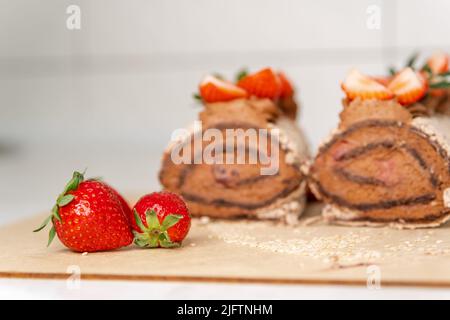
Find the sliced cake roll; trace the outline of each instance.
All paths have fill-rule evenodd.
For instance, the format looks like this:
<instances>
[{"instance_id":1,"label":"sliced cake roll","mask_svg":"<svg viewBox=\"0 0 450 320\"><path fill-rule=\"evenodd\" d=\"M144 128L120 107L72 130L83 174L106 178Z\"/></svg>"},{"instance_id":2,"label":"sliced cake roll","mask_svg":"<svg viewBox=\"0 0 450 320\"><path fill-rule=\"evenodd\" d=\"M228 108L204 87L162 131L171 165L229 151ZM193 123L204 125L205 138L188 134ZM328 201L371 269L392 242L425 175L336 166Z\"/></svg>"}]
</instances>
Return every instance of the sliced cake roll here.
<instances>
[{"instance_id":1,"label":"sliced cake roll","mask_svg":"<svg viewBox=\"0 0 450 320\"><path fill-rule=\"evenodd\" d=\"M269 69L265 69L257 73L246 75L235 84L212 76L206 77L200 85L200 95L204 108L195 124L172 141L163 156L160 180L165 189L181 194L186 201L193 216L207 216L217 218L245 218L279 220L292 224L296 223L305 206L305 194L306 180L301 168L308 160L308 150L305 138L295 122L297 107L293 97L294 92L291 85L285 77Z\"/></svg>"},{"instance_id":2,"label":"sliced cake roll","mask_svg":"<svg viewBox=\"0 0 450 320\"><path fill-rule=\"evenodd\" d=\"M344 108L341 113L339 126L323 143L320 147L309 172L309 184L314 194L326 203L323 214L326 219L331 222L350 225L367 225L374 226L387 225L403 228L436 227L450 219L450 117L441 109L430 106L429 101L432 90L433 76L406 67L386 83L382 83L376 79L362 74L355 70L350 73L342 85L347 97L344 101ZM418 112L419 107L427 112Z\"/></svg>"}]
</instances>

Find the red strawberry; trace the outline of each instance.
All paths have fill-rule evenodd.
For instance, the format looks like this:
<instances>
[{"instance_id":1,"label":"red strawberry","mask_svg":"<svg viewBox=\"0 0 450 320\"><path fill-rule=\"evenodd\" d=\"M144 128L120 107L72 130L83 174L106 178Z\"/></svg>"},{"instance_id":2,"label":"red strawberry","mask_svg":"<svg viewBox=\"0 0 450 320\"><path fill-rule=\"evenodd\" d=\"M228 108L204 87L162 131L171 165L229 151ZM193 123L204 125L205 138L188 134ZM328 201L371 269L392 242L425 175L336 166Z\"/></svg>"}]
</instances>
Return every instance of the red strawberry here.
<instances>
[{"instance_id":1,"label":"red strawberry","mask_svg":"<svg viewBox=\"0 0 450 320\"><path fill-rule=\"evenodd\" d=\"M370 77L362 74L357 70L353 68L347 76L345 80L341 85L342 88L346 94L348 99L352 100L358 97L362 99L374 99L385 100L393 98L393 93L383 85L377 81Z\"/></svg>"},{"instance_id":2,"label":"red strawberry","mask_svg":"<svg viewBox=\"0 0 450 320\"><path fill-rule=\"evenodd\" d=\"M427 64L430 68L434 75L435 74L439 74L444 73L448 71L449 62L449 58L448 55L442 52L436 52L428 59Z\"/></svg>"},{"instance_id":3,"label":"red strawberry","mask_svg":"<svg viewBox=\"0 0 450 320\"><path fill-rule=\"evenodd\" d=\"M133 240L133 237L129 223L124 211L119 195L103 182L96 180L84 180L83 174L74 171L73 177L66 186L62 194L58 197L56 205L52 208L52 213L35 232L40 231L51 221L53 225L50 231L48 245L51 243L56 233L63 244L67 247L78 252L90 252L110 250L130 245Z\"/></svg>"},{"instance_id":4,"label":"red strawberry","mask_svg":"<svg viewBox=\"0 0 450 320\"><path fill-rule=\"evenodd\" d=\"M128 203L120 193L118 193L118 191L112 187L110 185L106 184L109 188L112 193L116 195L116 196L120 202L122 209L128 220L132 214L131 213L131 209L129 204ZM131 221L130 222L131 224Z\"/></svg>"},{"instance_id":5,"label":"red strawberry","mask_svg":"<svg viewBox=\"0 0 450 320\"><path fill-rule=\"evenodd\" d=\"M221 102L233 100L239 98L243 98L247 96L247 92L230 82L225 81L213 76L209 75L204 78L204 79L199 86L200 95L203 100L208 103Z\"/></svg>"},{"instance_id":6,"label":"red strawberry","mask_svg":"<svg viewBox=\"0 0 450 320\"><path fill-rule=\"evenodd\" d=\"M396 75L390 83L388 87L396 96L399 103L403 105L408 105L413 103L421 99L425 94L427 90L427 82L425 78L421 73L413 71L410 67L404 69Z\"/></svg>"},{"instance_id":7,"label":"red strawberry","mask_svg":"<svg viewBox=\"0 0 450 320\"><path fill-rule=\"evenodd\" d=\"M141 247L148 247L152 248L157 247L175 247L179 246L188 233L190 228L191 220L190 214L182 198L176 194L168 192L157 192L140 197L133 210L132 225L135 232L135 244Z\"/></svg>"},{"instance_id":8,"label":"red strawberry","mask_svg":"<svg viewBox=\"0 0 450 320\"><path fill-rule=\"evenodd\" d=\"M388 76L375 76L377 77L372 77L374 80L386 87L387 87L392 79L392 77Z\"/></svg>"},{"instance_id":9,"label":"red strawberry","mask_svg":"<svg viewBox=\"0 0 450 320\"><path fill-rule=\"evenodd\" d=\"M285 97L289 97L293 95L294 91L293 87L291 83L288 79L283 72L279 72L278 75L279 78L281 83L281 90L280 97L284 98Z\"/></svg>"},{"instance_id":10,"label":"red strawberry","mask_svg":"<svg viewBox=\"0 0 450 320\"><path fill-rule=\"evenodd\" d=\"M240 87L246 90L250 94L262 98L266 98L275 99L279 97L282 91L282 82L277 74L270 68L266 68L254 74L248 75L239 80L237 84Z\"/></svg>"}]
</instances>

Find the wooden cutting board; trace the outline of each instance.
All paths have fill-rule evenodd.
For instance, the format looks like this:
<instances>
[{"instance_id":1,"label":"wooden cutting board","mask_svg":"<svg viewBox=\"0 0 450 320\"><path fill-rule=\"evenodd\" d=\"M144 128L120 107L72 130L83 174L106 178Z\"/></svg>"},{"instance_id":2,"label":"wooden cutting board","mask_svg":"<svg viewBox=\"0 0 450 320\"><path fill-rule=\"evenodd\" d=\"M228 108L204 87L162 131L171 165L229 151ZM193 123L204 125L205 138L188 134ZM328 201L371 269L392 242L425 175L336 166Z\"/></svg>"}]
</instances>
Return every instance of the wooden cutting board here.
<instances>
[{"instance_id":1,"label":"wooden cutting board","mask_svg":"<svg viewBox=\"0 0 450 320\"><path fill-rule=\"evenodd\" d=\"M450 287L450 229L448 225L438 229L408 230L397 230L386 228L358 228L331 226L319 221L314 222L320 209L319 204L308 207L307 213L300 226L290 227L268 222L236 221L232 222L195 219L188 237L180 249L142 249L131 247L110 252L79 254L65 249L56 239L50 248L46 248L47 233L31 233L32 229L40 224L45 215L40 215L13 225L0 227L0 277L67 279L74 270L79 270L83 279L154 280L237 282L282 283L291 284L344 284L377 286L379 282L384 285L433 286Z\"/></svg>"}]
</instances>

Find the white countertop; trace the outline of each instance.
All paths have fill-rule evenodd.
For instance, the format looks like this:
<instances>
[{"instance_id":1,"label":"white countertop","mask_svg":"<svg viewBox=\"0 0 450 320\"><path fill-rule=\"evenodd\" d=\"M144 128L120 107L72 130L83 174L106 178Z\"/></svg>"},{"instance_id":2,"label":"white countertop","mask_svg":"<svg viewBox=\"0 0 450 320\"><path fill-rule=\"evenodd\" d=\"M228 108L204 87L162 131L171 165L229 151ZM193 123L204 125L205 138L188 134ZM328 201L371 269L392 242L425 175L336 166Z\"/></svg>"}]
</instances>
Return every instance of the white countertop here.
<instances>
[{"instance_id":1,"label":"white countertop","mask_svg":"<svg viewBox=\"0 0 450 320\"><path fill-rule=\"evenodd\" d=\"M61 190L74 169L81 170L88 166L88 175L101 176L125 194L139 194L153 191L159 188L156 176L161 150L144 149L129 145L98 144L90 147L69 145L67 148L60 145L45 144L31 147L22 146L0 147L0 225L10 223L31 215L43 212L51 207L55 197ZM144 298L153 299L450 299L450 289L416 288L382 288L378 290L371 290L363 287L292 285L227 284L175 282L94 281L88 280L81 281L78 289L62 280L42 280L0 279L0 299L140 299Z\"/></svg>"},{"instance_id":2,"label":"white countertop","mask_svg":"<svg viewBox=\"0 0 450 320\"><path fill-rule=\"evenodd\" d=\"M395 299L450 299L450 290L442 289L398 288L382 288L378 290L371 290L359 287L331 286L287 285L226 284L173 282L136 282L114 281L94 281L88 280L80 282L79 288L75 288L60 280L26 280L4 279L0 281L0 299L180 299L184 300L197 299L232 299L236 300L257 299Z\"/></svg>"}]
</instances>

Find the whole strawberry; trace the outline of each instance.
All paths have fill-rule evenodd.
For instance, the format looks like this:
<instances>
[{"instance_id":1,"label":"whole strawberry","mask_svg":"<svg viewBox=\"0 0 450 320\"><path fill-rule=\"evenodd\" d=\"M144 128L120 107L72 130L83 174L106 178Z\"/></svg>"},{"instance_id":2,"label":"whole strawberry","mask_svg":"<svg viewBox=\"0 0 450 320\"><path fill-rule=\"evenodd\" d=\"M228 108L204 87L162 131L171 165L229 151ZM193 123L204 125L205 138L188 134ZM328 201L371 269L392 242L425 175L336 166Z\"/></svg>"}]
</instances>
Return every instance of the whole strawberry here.
<instances>
[{"instance_id":1,"label":"whole strawberry","mask_svg":"<svg viewBox=\"0 0 450 320\"><path fill-rule=\"evenodd\" d=\"M237 82L237 86L245 90L249 94L260 98L264 98L275 99L279 98L282 93L283 88L283 84L279 77L279 75L270 68L264 68L258 72L251 74L247 74L239 77L239 81Z\"/></svg>"},{"instance_id":2,"label":"whole strawberry","mask_svg":"<svg viewBox=\"0 0 450 320\"><path fill-rule=\"evenodd\" d=\"M132 226L135 231L135 244L141 247L147 247L151 248L160 247L168 248L173 247L178 247L189 232L191 221L190 214L182 198L176 194L168 192L157 192L141 197L133 208Z\"/></svg>"},{"instance_id":3,"label":"whole strawberry","mask_svg":"<svg viewBox=\"0 0 450 320\"><path fill-rule=\"evenodd\" d=\"M115 189L108 184L105 185L108 186L112 193L116 195L119 200L124 213L129 223L130 225L131 223L131 221L129 220L132 215L130 206L123 196Z\"/></svg>"},{"instance_id":4,"label":"whole strawberry","mask_svg":"<svg viewBox=\"0 0 450 320\"><path fill-rule=\"evenodd\" d=\"M42 230L51 220L52 227L49 233L49 246L56 233L63 244L67 247L78 252L90 252L110 250L126 246L132 243L133 237L127 216L125 211L128 206L119 194L106 184L100 181L91 179L85 181L82 173L74 172L73 176L66 186L63 192L58 198L50 216L44 222L35 232Z\"/></svg>"}]
</instances>

